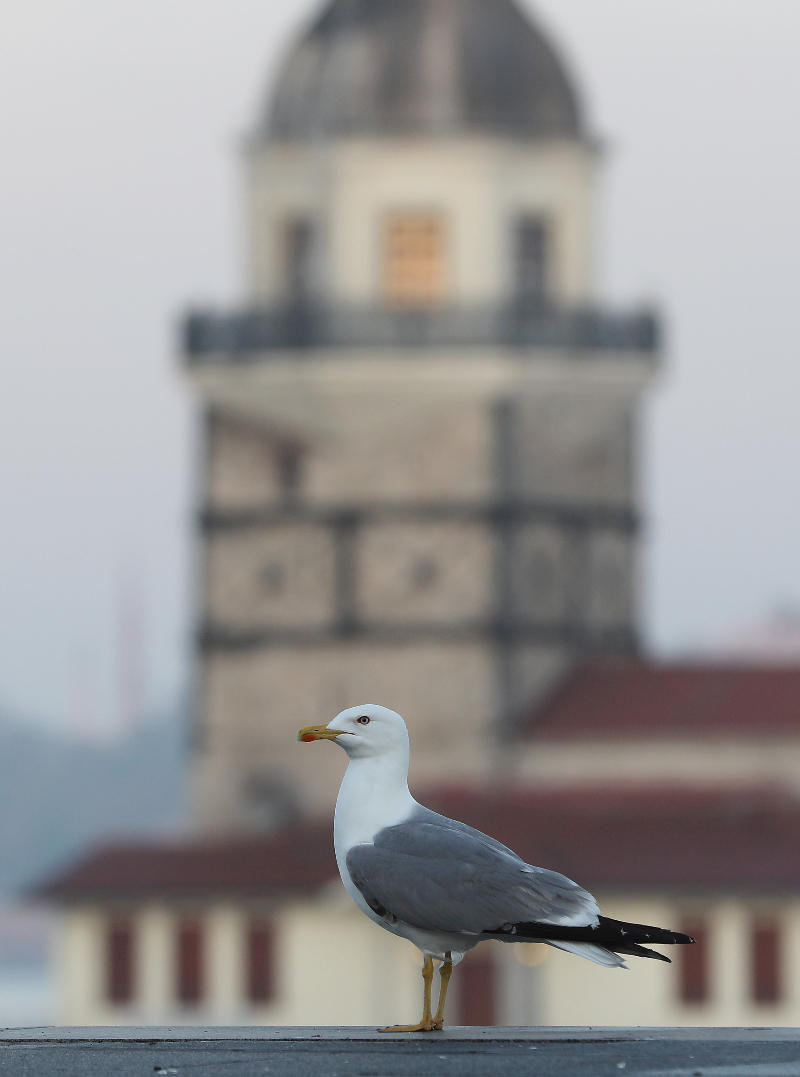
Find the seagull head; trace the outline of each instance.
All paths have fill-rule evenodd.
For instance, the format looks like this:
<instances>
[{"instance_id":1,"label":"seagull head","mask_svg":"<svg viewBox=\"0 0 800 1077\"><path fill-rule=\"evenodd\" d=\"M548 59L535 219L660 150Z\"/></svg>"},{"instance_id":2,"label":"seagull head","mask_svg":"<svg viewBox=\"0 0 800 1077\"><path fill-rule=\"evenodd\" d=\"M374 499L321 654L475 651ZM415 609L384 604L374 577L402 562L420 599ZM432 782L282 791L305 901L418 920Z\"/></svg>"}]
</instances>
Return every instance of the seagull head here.
<instances>
[{"instance_id":1,"label":"seagull head","mask_svg":"<svg viewBox=\"0 0 800 1077\"><path fill-rule=\"evenodd\" d=\"M408 732L404 721L399 714L379 705L366 704L344 710L326 726L309 726L298 731L297 741L333 740L343 748L351 759L383 755L398 751L408 751Z\"/></svg>"}]
</instances>

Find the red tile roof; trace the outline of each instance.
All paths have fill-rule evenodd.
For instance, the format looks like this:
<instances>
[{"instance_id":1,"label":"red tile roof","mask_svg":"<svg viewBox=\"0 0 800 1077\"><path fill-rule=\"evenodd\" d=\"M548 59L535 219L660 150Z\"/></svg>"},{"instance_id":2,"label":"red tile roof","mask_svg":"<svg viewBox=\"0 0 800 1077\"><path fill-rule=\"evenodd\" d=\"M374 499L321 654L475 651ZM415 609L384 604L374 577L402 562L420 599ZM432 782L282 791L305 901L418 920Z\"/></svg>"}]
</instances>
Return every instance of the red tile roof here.
<instances>
[{"instance_id":1,"label":"red tile roof","mask_svg":"<svg viewBox=\"0 0 800 1077\"><path fill-rule=\"evenodd\" d=\"M589 888L649 891L773 891L800 888L800 805L796 800L763 790L697 791L673 789L619 792L578 790L537 795L525 792L490 795L441 788L424 799L429 806L489 833L511 847L527 861L565 873ZM164 846L119 846L101 849L39 888L38 895L66 902L117 899L247 897L283 898L310 895L337 877L330 820L291 826L270 837Z\"/></svg>"},{"instance_id":2,"label":"red tile roof","mask_svg":"<svg viewBox=\"0 0 800 1077\"><path fill-rule=\"evenodd\" d=\"M800 736L800 666L657 664L642 661L612 660L593 662L577 669L557 690L550 699L523 719L523 737L539 739L622 739L673 736L754 736L763 734Z\"/></svg>"},{"instance_id":3,"label":"red tile roof","mask_svg":"<svg viewBox=\"0 0 800 1077\"><path fill-rule=\"evenodd\" d=\"M171 898L186 896L208 898L224 895L238 897L304 896L312 894L337 874L330 824L303 823L289 826L269 837L222 839L165 844L117 845L100 847L37 888L36 895L64 900L92 898L102 899L158 897Z\"/></svg>"}]
</instances>

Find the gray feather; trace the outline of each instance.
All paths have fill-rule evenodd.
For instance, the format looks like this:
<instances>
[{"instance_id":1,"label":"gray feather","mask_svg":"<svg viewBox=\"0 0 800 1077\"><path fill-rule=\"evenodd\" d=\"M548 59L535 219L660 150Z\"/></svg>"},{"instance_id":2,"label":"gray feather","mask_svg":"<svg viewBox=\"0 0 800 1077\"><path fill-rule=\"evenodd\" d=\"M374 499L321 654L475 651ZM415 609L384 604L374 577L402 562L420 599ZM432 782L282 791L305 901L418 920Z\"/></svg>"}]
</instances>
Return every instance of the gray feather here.
<instances>
[{"instance_id":1,"label":"gray feather","mask_svg":"<svg viewBox=\"0 0 800 1077\"><path fill-rule=\"evenodd\" d=\"M380 830L371 844L356 845L347 853L347 867L354 883L372 909L389 922L399 920L416 927L432 930L475 933L492 930L503 924L535 920L553 924L589 925L597 922L598 908L592 896L561 874L529 866L504 845L474 829L420 807L407 822Z\"/></svg>"}]
</instances>

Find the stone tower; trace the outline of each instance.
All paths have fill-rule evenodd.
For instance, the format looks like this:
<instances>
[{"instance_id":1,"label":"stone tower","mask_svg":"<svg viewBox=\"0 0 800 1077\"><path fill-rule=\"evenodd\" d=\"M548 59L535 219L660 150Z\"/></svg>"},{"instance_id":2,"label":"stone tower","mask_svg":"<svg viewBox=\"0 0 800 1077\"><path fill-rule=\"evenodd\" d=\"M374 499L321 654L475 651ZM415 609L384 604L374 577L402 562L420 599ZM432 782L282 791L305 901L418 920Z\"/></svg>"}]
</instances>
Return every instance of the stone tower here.
<instances>
[{"instance_id":1,"label":"stone tower","mask_svg":"<svg viewBox=\"0 0 800 1077\"><path fill-rule=\"evenodd\" d=\"M516 717L587 653L628 653L636 648L634 435L636 404L654 366L655 326L650 315L604 313L593 301L595 149L586 132L574 90L551 46L511 0L330 0L288 57L247 151L250 294L239 313L193 313L186 326L186 366L206 406L203 615L194 777L198 824L209 830L266 827L293 810L331 809L340 774L327 752L300 753L292 739L298 726L329 721L344 706L376 701L403 712L413 733L416 781L485 781L513 738Z\"/></svg>"}]
</instances>

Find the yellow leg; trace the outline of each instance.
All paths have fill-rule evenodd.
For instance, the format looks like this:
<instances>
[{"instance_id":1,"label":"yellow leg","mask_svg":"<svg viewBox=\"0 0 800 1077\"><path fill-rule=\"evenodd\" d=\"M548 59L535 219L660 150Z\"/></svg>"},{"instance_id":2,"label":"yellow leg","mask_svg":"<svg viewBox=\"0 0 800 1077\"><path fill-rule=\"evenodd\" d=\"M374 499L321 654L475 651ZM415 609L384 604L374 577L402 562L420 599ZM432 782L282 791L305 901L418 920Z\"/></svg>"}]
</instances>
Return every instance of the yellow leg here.
<instances>
[{"instance_id":1,"label":"yellow leg","mask_svg":"<svg viewBox=\"0 0 800 1077\"><path fill-rule=\"evenodd\" d=\"M433 960L430 955L425 955L422 971L424 986L424 1006L422 1019L419 1024L411 1026L397 1025L379 1029L380 1032L404 1032L431 1031L436 1028L431 1011L431 997L434 969Z\"/></svg>"},{"instance_id":2,"label":"yellow leg","mask_svg":"<svg viewBox=\"0 0 800 1077\"><path fill-rule=\"evenodd\" d=\"M440 991L438 1004L436 1013L433 1019L433 1028L440 1031L443 1027L444 1019L445 1002L449 983L452 972L453 966L450 952L446 952L445 958L440 968Z\"/></svg>"}]
</instances>

